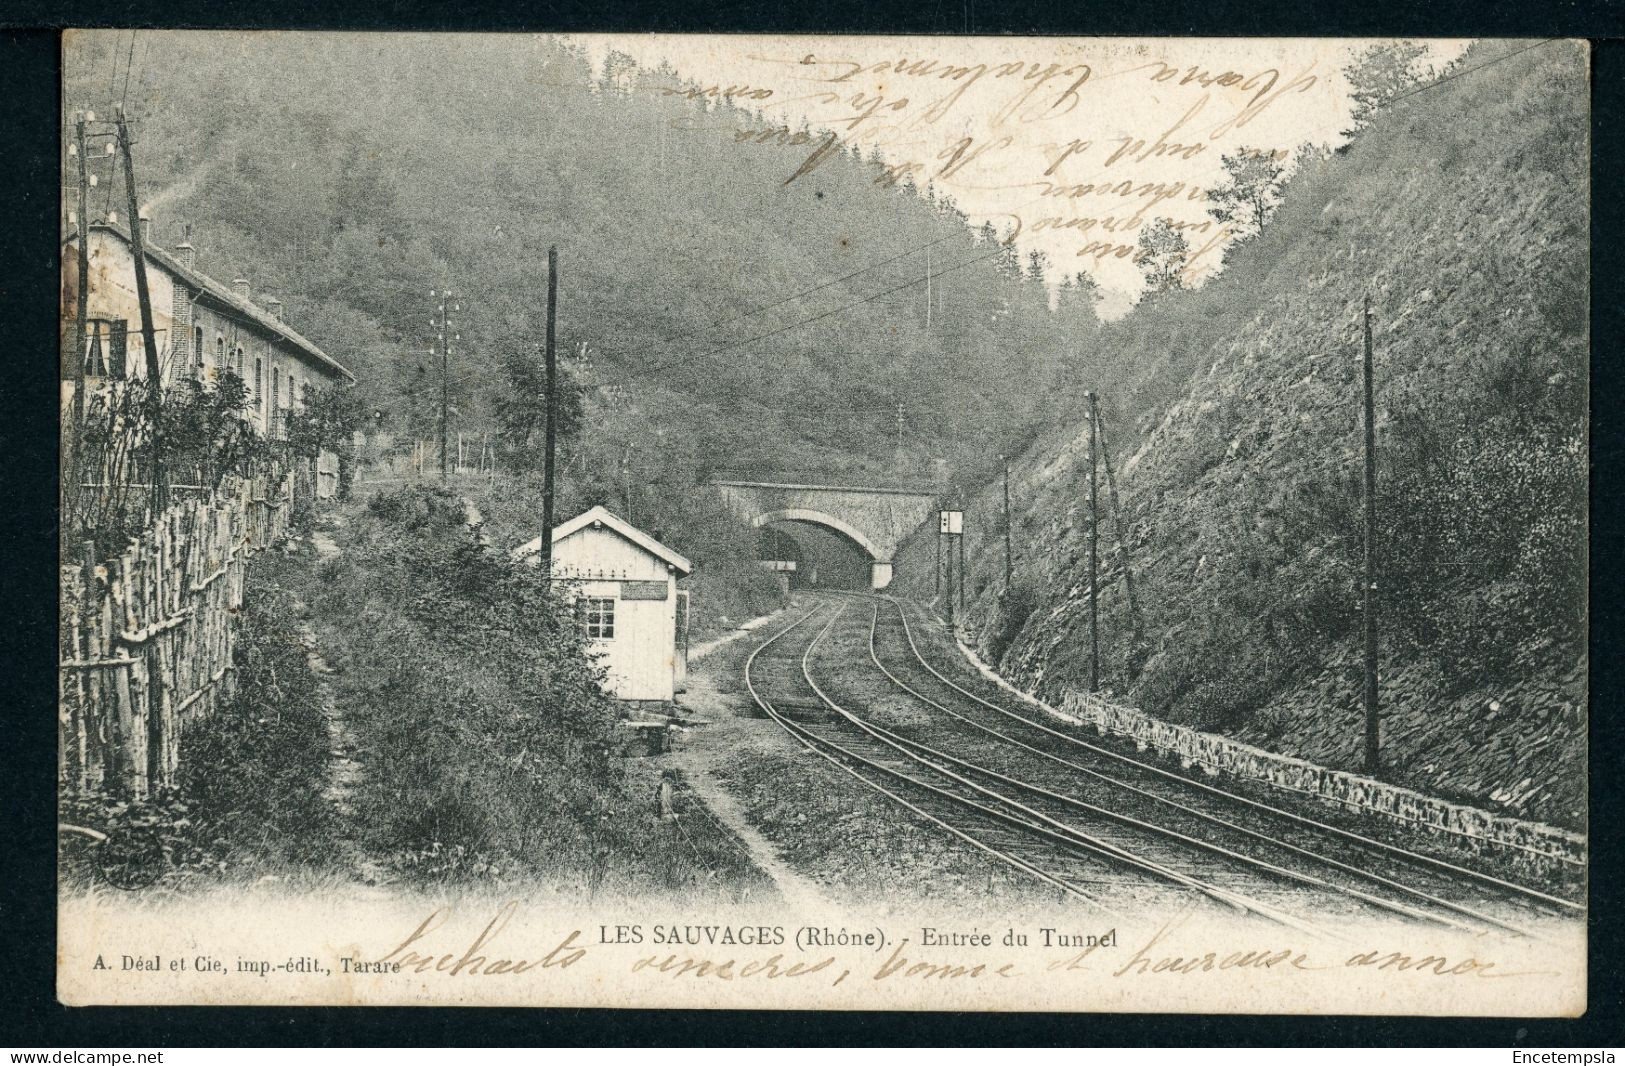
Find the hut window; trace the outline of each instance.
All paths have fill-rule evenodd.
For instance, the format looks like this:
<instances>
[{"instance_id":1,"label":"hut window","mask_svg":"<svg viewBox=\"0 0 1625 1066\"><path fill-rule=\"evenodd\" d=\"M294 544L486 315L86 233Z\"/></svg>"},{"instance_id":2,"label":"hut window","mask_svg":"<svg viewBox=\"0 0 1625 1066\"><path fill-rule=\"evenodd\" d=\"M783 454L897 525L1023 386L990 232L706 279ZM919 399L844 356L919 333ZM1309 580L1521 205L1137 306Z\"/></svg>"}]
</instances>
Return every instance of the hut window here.
<instances>
[{"instance_id":1,"label":"hut window","mask_svg":"<svg viewBox=\"0 0 1625 1066\"><path fill-rule=\"evenodd\" d=\"M588 637L592 639L613 639L615 635L615 600L611 598L589 598L584 600L582 614Z\"/></svg>"}]
</instances>

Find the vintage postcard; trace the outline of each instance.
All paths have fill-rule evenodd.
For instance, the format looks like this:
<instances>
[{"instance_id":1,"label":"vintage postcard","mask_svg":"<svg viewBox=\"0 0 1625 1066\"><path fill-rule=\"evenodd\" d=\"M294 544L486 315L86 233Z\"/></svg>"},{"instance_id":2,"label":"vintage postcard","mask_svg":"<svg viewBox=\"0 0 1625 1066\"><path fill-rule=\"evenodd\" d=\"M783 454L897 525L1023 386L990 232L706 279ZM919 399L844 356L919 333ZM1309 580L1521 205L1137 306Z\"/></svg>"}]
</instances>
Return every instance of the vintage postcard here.
<instances>
[{"instance_id":1,"label":"vintage postcard","mask_svg":"<svg viewBox=\"0 0 1625 1066\"><path fill-rule=\"evenodd\" d=\"M62 38L59 999L87 1004L481 1005L1577 1016L1586 1010L1589 47L1567 40L833 37L107 31Z\"/></svg>"}]
</instances>

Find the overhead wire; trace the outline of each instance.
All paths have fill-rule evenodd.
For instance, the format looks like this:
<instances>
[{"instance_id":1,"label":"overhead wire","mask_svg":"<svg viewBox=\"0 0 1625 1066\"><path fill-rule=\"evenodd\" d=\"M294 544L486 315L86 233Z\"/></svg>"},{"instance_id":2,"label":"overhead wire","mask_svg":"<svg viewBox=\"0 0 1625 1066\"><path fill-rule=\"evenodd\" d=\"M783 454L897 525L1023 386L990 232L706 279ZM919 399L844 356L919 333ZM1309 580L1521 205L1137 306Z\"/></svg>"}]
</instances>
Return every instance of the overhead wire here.
<instances>
[{"instance_id":1,"label":"overhead wire","mask_svg":"<svg viewBox=\"0 0 1625 1066\"><path fill-rule=\"evenodd\" d=\"M678 367L692 371L697 363L711 363L716 361L716 357L739 348L828 318L922 283L928 279L935 279L1006 253L1007 246L1002 244L994 251L973 257L949 267L917 277L831 310L699 354L687 359L674 359L643 366L644 371L655 371Z\"/></svg>"},{"instance_id":2,"label":"overhead wire","mask_svg":"<svg viewBox=\"0 0 1625 1066\"><path fill-rule=\"evenodd\" d=\"M910 248L853 272L729 318L720 320L670 339L668 343L674 343L691 338L712 329L737 322L852 279L895 261L913 253L953 239L960 235L956 233L937 238L933 241Z\"/></svg>"},{"instance_id":3,"label":"overhead wire","mask_svg":"<svg viewBox=\"0 0 1625 1066\"><path fill-rule=\"evenodd\" d=\"M1384 106L1388 106L1399 101L1439 87L1452 80L1493 66L1527 52L1561 39L1559 38L1546 38L1494 59L1446 75L1419 87L1397 95L1389 99Z\"/></svg>"}]
</instances>

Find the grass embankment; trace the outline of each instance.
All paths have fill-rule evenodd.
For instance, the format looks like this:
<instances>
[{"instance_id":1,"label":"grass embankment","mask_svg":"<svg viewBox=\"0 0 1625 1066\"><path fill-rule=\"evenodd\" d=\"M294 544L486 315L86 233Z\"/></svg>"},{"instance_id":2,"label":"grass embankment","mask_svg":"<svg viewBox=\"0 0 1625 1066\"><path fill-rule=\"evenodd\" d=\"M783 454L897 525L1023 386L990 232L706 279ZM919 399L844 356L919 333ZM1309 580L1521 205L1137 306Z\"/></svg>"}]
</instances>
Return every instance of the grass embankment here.
<instances>
[{"instance_id":1,"label":"grass embankment","mask_svg":"<svg viewBox=\"0 0 1625 1066\"><path fill-rule=\"evenodd\" d=\"M358 843L387 869L408 882L524 880L576 893L659 893L706 883L733 886L749 871L731 842L702 826L676 827L660 820L652 780L616 753L621 741L618 706L602 694L581 634L570 613L547 599L533 571L513 564L505 551L478 543L467 527L462 500L437 488L408 488L374 497L337 535L342 553L323 560L312 574L307 595L324 652L336 669L332 697L355 737L365 783L351 795Z\"/></svg>"},{"instance_id":2,"label":"grass embankment","mask_svg":"<svg viewBox=\"0 0 1625 1066\"><path fill-rule=\"evenodd\" d=\"M109 835L109 844L91 848L84 836L70 833L62 867L66 883L183 890L264 879L310 885L357 878L357 854L397 885L530 883L569 893L737 892L761 878L731 838L707 820L661 821L657 805L658 771L620 753L619 706L603 695L572 614L547 600L533 573L470 535L461 499L434 488L408 488L375 497L331 528L341 552L322 556L307 539L258 557L250 570L236 652L237 690L215 715L192 726L184 742L182 781L146 803L95 795L64 806L63 821ZM325 684L362 770L342 805L334 802L329 769L334 738L323 713L323 690L301 642L307 623L334 671Z\"/></svg>"},{"instance_id":3,"label":"grass embankment","mask_svg":"<svg viewBox=\"0 0 1625 1066\"><path fill-rule=\"evenodd\" d=\"M1363 435L1360 409L1364 311L1371 307L1376 422L1376 585L1383 776L1407 787L1575 829L1585 825L1587 481L1587 175L1584 46L1479 41L1463 60L1476 73L1393 103L1342 151L1298 167L1265 231L1227 253L1224 272L1200 288L1157 296L1100 334L1121 372L1079 379L1038 443L1011 465L1013 580L1006 580L1003 482L994 481L967 502L968 608L959 615L985 656L1011 678L1051 699L1088 685L1097 631L1101 687L1156 716L1346 770L1363 766ZM1115 483L1103 495L1098 553L1091 552L1088 503L1092 462L1082 389L1098 389ZM932 596L932 539L920 536L896 560L901 592ZM1090 559L1099 556L1098 628L1089 607ZM1133 566L1134 605L1122 578L1123 558ZM1122 502L1121 550L1111 496Z\"/></svg>"}]
</instances>

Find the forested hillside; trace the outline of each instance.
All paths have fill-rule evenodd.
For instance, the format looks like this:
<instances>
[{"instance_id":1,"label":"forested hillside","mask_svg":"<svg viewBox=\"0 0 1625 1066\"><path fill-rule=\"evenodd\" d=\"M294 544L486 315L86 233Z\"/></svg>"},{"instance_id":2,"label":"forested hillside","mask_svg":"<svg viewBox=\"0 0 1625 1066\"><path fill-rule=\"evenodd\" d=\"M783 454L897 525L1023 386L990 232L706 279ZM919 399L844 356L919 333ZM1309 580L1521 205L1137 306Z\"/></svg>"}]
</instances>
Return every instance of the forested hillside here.
<instances>
[{"instance_id":1,"label":"forested hillside","mask_svg":"<svg viewBox=\"0 0 1625 1066\"><path fill-rule=\"evenodd\" d=\"M1074 375L1058 416L1013 470L1015 582L1005 589L1002 487L995 482L972 499L971 626L1004 671L1050 696L1088 684L1088 438L1083 389L1100 390L1142 619L1129 612L1104 478L1100 485L1102 687L1152 713L1344 768L1360 766L1361 320L1369 293L1374 327L1378 458L1378 580L1385 774L1414 786L1570 825L1584 820L1584 760L1587 351L1587 80L1583 45L1492 42L1473 46L1452 77L1392 100L1341 151L1300 166L1264 232L1232 250L1224 274L1197 291L1166 291L1103 330L1099 343L1116 359L1108 373ZM928 561L929 537L912 549Z\"/></svg>"},{"instance_id":2,"label":"forested hillside","mask_svg":"<svg viewBox=\"0 0 1625 1066\"><path fill-rule=\"evenodd\" d=\"M1050 695L1086 682L1088 667L1087 389L1100 393L1140 612L1129 612L1105 481L1101 485L1103 686L1156 714L1348 768L1360 742L1360 328L1370 296L1376 355L1385 773L1413 785L1569 825L1580 821L1585 784L1572 774L1584 745L1588 165L1585 54L1571 43L1480 42L1443 79L1356 101L1353 140L1335 153L1297 155L1279 197L1201 289L1181 288L1177 250L1141 233L1153 290L1127 318L1101 325L1088 277L1060 281L958 212L819 132L774 127L741 92L731 98L611 53L607 63L551 39L195 34L137 47L128 94L142 187L159 245L174 246L188 225L204 271L282 297L297 328L357 372L370 422L402 439L438 436L439 365L429 351L436 289L462 303L450 382L453 430L497 440L504 476L477 501L501 535L533 536L541 434L539 361L549 244L560 249L559 338L572 398L562 420L563 515L600 502L673 539L714 582L695 607L714 616L762 609L752 540L700 486L713 472L743 469L907 476L945 468L970 492L970 627L1004 671ZM128 37L101 33L68 50L66 104L102 108L122 96ZM1025 451L1012 470L1014 581L1006 588L998 455ZM897 565L901 591L931 595L932 543L925 533Z\"/></svg>"},{"instance_id":3,"label":"forested hillside","mask_svg":"<svg viewBox=\"0 0 1625 1066\"><path fill-rule=\"evenodd\" d=\"M613 54L601 65L554 39L517 36L455 39L393 35L385 44L344 35L195 35L169 36L158 51L137 47L130 96L141 179L159 245L175 245L189 223L202 268L218 277L249 276L256 292L282 295L298 328L357 371L369 402L396 434L437 436L439 369L429 354L434 289L452 288L463 307L451 383L456 431L502 431L511 467L531 466L541 424L533 418L549 244L560 247L560 345L586 408L565 451L570 478L622 496L623 463L638 493L692 481L717 466L927 468L932 458L957 463L1028 425L1039 389L1006 389L1013 379L1041 385L1094 321L1093 302L1069 287L1058 310L1016 251L972 230L952 206L887 182L883 166L806 131L776 129L743 107ZM127 37L104 33L71 50L66 95L71 107L117 99Z\"/></svg>"}]
</instances>

